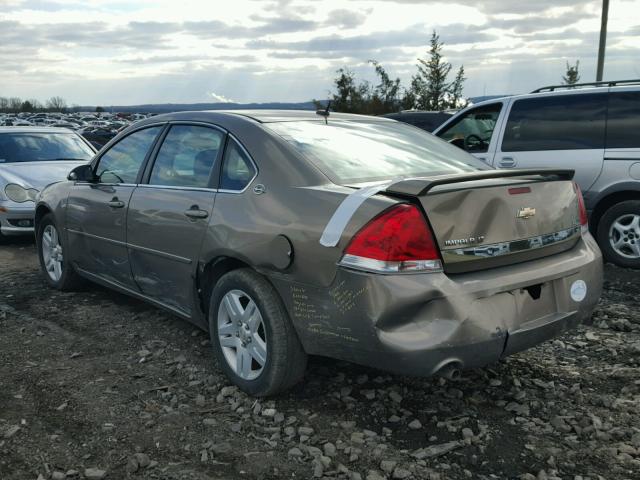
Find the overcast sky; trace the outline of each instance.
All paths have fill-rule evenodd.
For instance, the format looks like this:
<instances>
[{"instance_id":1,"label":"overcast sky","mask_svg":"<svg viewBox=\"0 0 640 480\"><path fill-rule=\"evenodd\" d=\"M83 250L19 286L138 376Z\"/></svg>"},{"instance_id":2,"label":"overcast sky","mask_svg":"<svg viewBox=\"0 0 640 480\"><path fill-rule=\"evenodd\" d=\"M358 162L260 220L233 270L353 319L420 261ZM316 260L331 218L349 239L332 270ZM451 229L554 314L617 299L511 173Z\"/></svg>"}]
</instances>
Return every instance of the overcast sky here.
<instances>
[{"instance_id":1,"label":"overcast sky","mask_svg":"<svg viewBox=\"0 0 640 480\"><path fill-rule=\"evenodd\" d=\"M327 98L336 69L346 65L364 79L373 80L373 71L366 60L377 59L393 77L399 76L407 86L415 68L416 58L425 55L431 31L436 29L445 45L444 54L456 68L463 63L468 78L464 95L471 96L525 92L546 84L559 83L567 62L579 61L583 81L594 81L600 18L601 1L569 0L398 0L394 1L348 0L215 0L0 0L0 95L43 99L60 94L69 104L96 105L201 102L233 100L239 102L297 101ZM640 0L611 0L605 79L640 78Z\"/></svg>"}]
</instances>

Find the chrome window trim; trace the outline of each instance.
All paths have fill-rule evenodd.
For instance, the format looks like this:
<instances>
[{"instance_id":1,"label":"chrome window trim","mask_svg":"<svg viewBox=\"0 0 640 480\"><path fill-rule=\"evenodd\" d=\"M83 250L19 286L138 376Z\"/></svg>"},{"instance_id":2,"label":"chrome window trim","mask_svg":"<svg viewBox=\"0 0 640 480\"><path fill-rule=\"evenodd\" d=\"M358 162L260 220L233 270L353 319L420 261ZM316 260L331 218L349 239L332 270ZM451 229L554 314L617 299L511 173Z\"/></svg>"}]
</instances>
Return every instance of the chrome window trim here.
<instances>
[{"instance_id":1,"label":"chrome window trim","mask_svg":"<svg viewBox=\"0 0 640 480\"><path fill-rule=\"evenodd\" d=\"M495 258L534 250L563 243L576 238L582 233L581 225L575 225L575 226L555 232L533 236L517 240L508 241L463 248L443 249L441 252L444 262L456 262L468 260L471 258ZM486 252L489 248L496 251L489 254ZM521 245L526 242L526 246Z\"/></svg>"},{"instance_id":2,"label":"chrome window trim","mask_svg":"<svg viewBox=\"0 0 640 480\"><path fill-rule=\"evenodd\" d=\"M254 175L244 188L242 190L222 189L217 189L218 193L242 194L248 189L255 180L259 174L259 170L257 165L247 150L241 142L232 134L228 132L228 137L235 141L240 147L247 157L253 166L255 171ZM220 165L221 171L224 166L224 162L225 158L223 154L222 161ZM226 155L226 147L224 152Z\"/></svg>"}]
</instances>

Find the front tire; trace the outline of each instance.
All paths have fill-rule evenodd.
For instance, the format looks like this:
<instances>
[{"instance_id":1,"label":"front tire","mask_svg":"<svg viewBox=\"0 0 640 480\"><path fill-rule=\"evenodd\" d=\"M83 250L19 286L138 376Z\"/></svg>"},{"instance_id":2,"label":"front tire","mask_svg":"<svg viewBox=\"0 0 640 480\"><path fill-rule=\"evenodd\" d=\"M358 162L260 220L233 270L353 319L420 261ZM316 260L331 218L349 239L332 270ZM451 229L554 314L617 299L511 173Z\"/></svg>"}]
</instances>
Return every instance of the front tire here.
<instances>
[{"instance_id":1,"label":"front tire","mask_svg":"<svg viewBox=\"0 0 640 480\"><path fill-rule=\"evenodd\" d=\"M71 290L75 289L79 286L80 280L73 268L68 257L65 253L61 233L57 228L53 214L49 213L44 216L38 224L36 236L36 242L41 270L47 282L50 286L59 290Z\"/></svg>"},{"instance_id":2,"label":"front tire","mask_svg":"<svg viewBox=\"0 0 640 480\"><path fill-rule=\"evenodd\" d=\"M274 287L264 277L249 269L238 269L225 274L216 284L212 293L209 311L209 329L213 348L220 367L233 383L248 394L261 397L275 395L288 389L301 380L306 368L307 356L302 347L284 306Z\"/></svg>"},{"instance_id":3,"label":"front tire","mask_svg":"<svg viewBox=\"0 0 640 480\"><path fill-rule=\"evenodd\" d=\"M598 224L597 239L604 256L606 260L619 266L633 268L640 268L640 200L627 200L614 205L603 214Z\"/></svg>"}]
</instances>

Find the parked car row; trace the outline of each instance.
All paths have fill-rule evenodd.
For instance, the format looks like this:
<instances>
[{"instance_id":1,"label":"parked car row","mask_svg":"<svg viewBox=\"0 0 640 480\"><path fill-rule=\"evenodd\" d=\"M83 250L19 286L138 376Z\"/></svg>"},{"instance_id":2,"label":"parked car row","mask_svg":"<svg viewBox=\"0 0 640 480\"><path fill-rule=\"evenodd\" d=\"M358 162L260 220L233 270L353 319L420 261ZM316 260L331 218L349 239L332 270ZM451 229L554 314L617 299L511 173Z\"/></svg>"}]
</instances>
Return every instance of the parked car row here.
<instances>
[{"instance_id":1,"label":"parked car row","mask_svg":"<svg viewBox=\"0 0 640 480\"><path fill-rule=\"evenodd\" d=\"M107 112L95 113L84 113L80 112L66 113L54 113L50 112L32 113L23 112L15 113L0 114L0 126L17 126L22 127L31 126L67 128L75 131L91 142L94 147L99 149L111 139L120 131L135 121L141 120L151 115L141 114L112 114Z\"/></svg>"}]
</instances>

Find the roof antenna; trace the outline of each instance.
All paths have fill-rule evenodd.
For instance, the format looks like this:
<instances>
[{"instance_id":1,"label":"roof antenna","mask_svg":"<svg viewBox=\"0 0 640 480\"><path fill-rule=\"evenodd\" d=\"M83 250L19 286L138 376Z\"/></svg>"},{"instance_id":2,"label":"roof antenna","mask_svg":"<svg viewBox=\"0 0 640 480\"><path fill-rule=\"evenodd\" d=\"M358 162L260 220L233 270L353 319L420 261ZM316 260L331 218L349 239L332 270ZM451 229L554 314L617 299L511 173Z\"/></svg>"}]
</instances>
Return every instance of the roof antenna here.
<instances>
[{"instance_id":1,"label":"roof antenna","mask_svg":"<svg viewBox=\"0 0 640 480\"><path fill-rule=\"evenodd\" d=\"M317 115L323 116L325 120L325 124L328 124L328 118L330 114L329 110L331 104L331 100L329 100L324 110L319 109L316 112Z\"/></svg>"}]
</instances>

